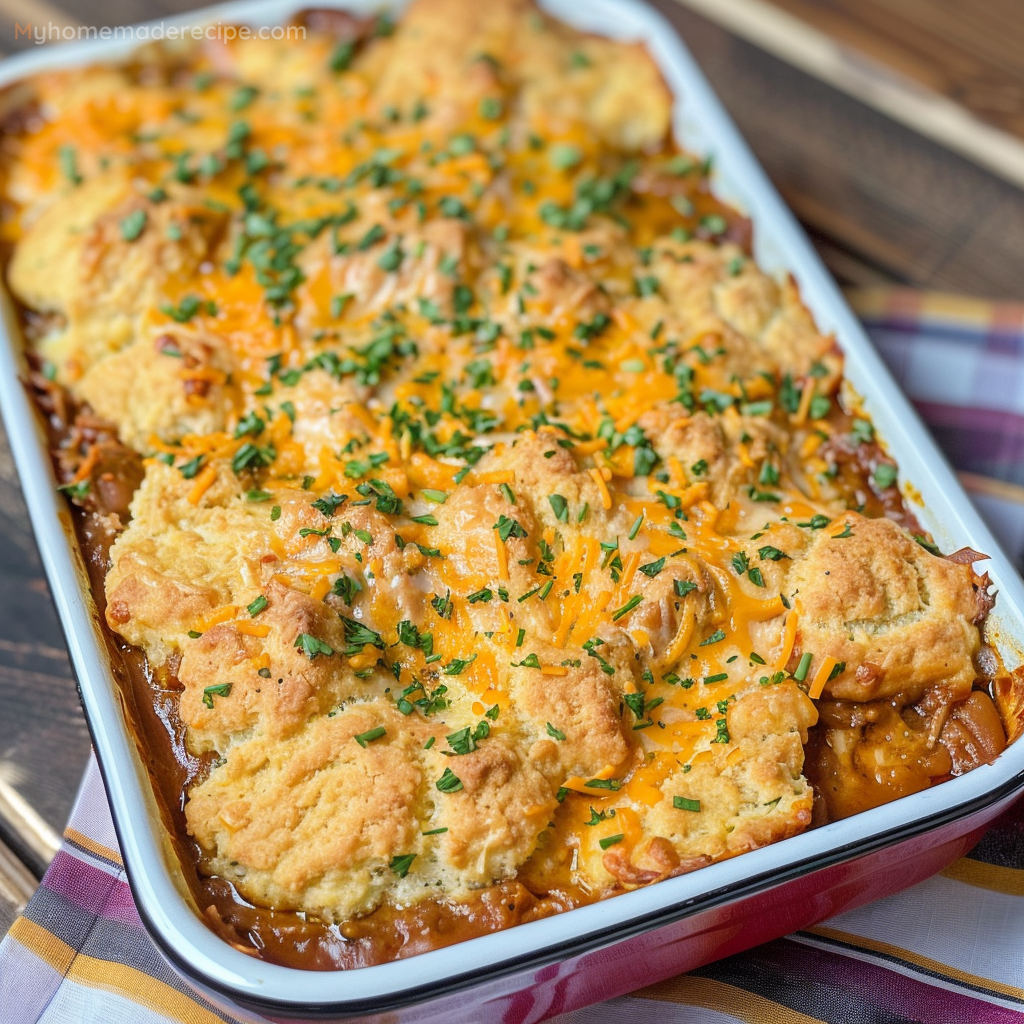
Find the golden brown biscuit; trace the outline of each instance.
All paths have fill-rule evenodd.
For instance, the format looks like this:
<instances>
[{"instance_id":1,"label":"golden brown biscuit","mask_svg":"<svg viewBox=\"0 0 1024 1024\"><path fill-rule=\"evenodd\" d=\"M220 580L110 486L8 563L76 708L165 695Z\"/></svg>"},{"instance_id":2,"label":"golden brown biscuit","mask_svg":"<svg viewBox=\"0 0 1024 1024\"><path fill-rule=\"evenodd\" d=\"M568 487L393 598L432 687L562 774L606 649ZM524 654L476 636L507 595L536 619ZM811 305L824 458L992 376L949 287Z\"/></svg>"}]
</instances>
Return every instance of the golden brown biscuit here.
<instances>
[{"instance_id":1,"label":"golden brown biscuit","mask_svg":"<svg viewBox=\"0 0 1024 1024\"><path fill-rule=\"evenodd\" d=\"M978 607L971 581L971 568L931 554L890 520L846 515L827 530L822 530L803 559L796 561L786 589L798 606L798 651L834 657L845 666L825 690L837 699L858 701L899 697L902 703L916 703L929 688L940 689L951 703L967 696L978 673L973 661L981 642L974 620ZM848 536L837 537L841 524L849 525Z\"/></svg>"},{"instance_id":2,"label":"golden brown biscuit","mask_svg":"<svg viewBox=\"0 0 1024 1024\"><path fill-rule=\"evenodd\" d=\"M190 772L185 815L205 872L224 877L257 906L341 922L382 909L398 931L452 899L480 908L528 885L537 915L681 873L796 834L810 825L815 770L823 809L846 814L966 769L968 743L951 740L979 678L986 580L923 547L868 420L841 385L842 355L802 305L794 282L765 275L752 257L749 222L715 197L709 165L670 141L671 95L643 48L574 31L524 0L416 0L399 20L307 14L307 41L248 40L143 52L129 67L74 70L31 80L31 130L6 132L0 189L11 286L25 304L40 390L71 421L58 459L67 493L89 510L94 486L135 491L129 514L99 524L115 533L105 583L107 625L144 653L160 694L175 693ZM113 430L138 456L130 479L106 470Z\"/></svg>"}]
</instances>

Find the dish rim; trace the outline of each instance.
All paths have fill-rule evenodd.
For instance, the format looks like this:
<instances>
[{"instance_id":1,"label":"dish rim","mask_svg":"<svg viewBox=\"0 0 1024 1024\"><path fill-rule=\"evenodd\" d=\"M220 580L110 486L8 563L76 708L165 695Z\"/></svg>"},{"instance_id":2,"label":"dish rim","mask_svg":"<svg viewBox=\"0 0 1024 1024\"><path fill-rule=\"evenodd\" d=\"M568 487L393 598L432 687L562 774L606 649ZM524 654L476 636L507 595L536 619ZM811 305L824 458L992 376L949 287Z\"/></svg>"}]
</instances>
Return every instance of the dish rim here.
<instances>
[{"instance_id":1,"label":"dish rim","mask_svg":"<svg viewBox=\"0 0 1024 1024\"><path fill-rule=\"evenodd\" d=\"M50 587L70 652L130 884L143 923L165 956L192 982L253 1009L304 1014L355 1016L397 1009L620 942L688 916L773 888L802 874L847 861L993 805L1024 784L1024 742L1013 743L996 761L934 788L688 874L587 906L393 962L346 971L316 972L258 961L234 949L205 926L185 897L148 776L122 710L90 592L81 586L84 567L63 498L58 494L42 425L20 380L25 368L19 330L10 297L3 289L0 340L0 403ZM755 224L755 255L763 268L792 272L820 331L836 333L845 357L845 374L864 396L864 406L900 465L901 481L912 479L924 502L909 502L946 551L965 544L993 554L991 571L1001 596L986 635L1018 664L1024 647L1024 584L973 507L935 444L881 362L829 275L719 102L679 35L663 15L640 0L540 0L542 8L572 25L618 38L639 38L657 62L673 95L673 131L688 149L717 156L716 193L740 206ZM0 88L40 71L123 57L140 41L96 39L43 48L6 59L0 67ZM227 22L277 24L310 4L297 0L238 0L143 25L188 25ZM316 5L361 12L402 10L405 0L322 0ZM457 947L461 969L449 978L451 954Z\"/></svg>"}]
</instances>

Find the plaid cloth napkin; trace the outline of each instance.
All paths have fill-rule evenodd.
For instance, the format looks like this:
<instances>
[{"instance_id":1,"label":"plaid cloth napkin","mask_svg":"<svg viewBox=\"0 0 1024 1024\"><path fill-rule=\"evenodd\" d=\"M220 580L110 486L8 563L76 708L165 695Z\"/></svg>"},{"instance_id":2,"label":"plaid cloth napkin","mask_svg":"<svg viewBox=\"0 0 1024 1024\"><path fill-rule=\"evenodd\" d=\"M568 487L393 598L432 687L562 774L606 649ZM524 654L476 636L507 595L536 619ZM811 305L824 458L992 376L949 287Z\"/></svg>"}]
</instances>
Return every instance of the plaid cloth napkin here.
<instances>
[{"instance_id":1,"label":"plaid cloth napkin","mask_svg":"<svg viewBox=\"0 0 1024 1024\"><path fill-rule=\"evenodd\" d=\"M1024 801L998 822L972 854L923 884L806 930L616 1000L559 1017L552 1024L812 1024L829 1021L838 1024L1001 1024L1024 1019ZM0 945L0 1018L4 1024L170 1024L213 1024L232 1020L192 995L163 960L143 930L126 881L98 771L91 761L60 849L34 898ZM886 360L935 433L1019 568L1024 566L1024 487L1024 445L1024 305L995 304L903 291L881 290L852 293L850 298Z\"/></svg>"}]
</instances>

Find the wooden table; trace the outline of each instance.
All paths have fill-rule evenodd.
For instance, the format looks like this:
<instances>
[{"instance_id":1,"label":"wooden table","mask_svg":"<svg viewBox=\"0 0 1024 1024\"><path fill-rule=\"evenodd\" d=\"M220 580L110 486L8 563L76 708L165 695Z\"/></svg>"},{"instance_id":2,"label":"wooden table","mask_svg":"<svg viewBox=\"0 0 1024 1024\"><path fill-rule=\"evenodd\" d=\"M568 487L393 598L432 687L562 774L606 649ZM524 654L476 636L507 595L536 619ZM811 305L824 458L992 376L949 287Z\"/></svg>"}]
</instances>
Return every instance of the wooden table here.
<instances>
[{"instance_id":1,"label":"wooden table","mask_svg":"<svg viewBox=\"0 0 1024 1024\"><path fill-rule=\"evenodd\" d=\"M846 286L897 283L995 298L1024 298L1024 190L1024 162L1011 159L1024 133L1024 23L1015 0L976 0L970 5L941 0L773 0L653 0L682 34L782 194L798 214L834 275ZM89 742L73 679L6 443L0 433L0 935L29 894L53 852L88 755ZM199 5L182 0L58 0L0 0L0 52L17 49L13 24L119 24L172 15ZM953 117L926 137L907 126L934 108L956 104Z\"/></svg>"}]
</instances>

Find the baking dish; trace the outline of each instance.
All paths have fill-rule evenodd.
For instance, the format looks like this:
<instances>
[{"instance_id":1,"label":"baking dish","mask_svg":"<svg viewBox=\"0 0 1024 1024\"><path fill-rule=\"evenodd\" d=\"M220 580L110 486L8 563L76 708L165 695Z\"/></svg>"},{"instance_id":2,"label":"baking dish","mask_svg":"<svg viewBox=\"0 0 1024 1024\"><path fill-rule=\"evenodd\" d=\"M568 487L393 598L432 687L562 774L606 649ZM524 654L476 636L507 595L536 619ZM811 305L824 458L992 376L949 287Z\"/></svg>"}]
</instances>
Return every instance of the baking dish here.
<instances>
[{"instance_id":1,"label":"baking dish","mask_svg":"<svg viewBox=\"0 0 1024 1024\"><path fill-rule=\"evenodd\" d=\"M913 858L900 879L906 883L956 855L1014 786L1017 769L1013 750L994 767L892 808L874 812L767 851L650 890L459 946L460 972L440 985L434 979L452 973L445 951L344 975L308 975L254 963L224 946L202 927L173 886L179 879L171 854L164 850L149 782L118 710L118 701L80 594L66 592L74 574L52 485L40 472L46 454L33 449L17 394L4 403L12 417L20 463L34 483L28 490L75 657L140 907L158 940L198 984L253 1007L278 1007L283 1014L365 1015L431 999L432 1005L408 1012L429 1018L470 1012L474 1018L531 1019L610 995L638 981L636 973L601 971L601 986L588 987L589 967L620 956L644 955L646 982L810 921L879 891L859 881L874 863L863 855ZM684 106L677 131L688 148L718 157L726 172L718 184L723 195L751 214L757 226L758 260L769 270L793 269L822 328L836 331L848 355L848 375L924 501L921 518L948 549L966 544L992 551L991 540L967 509L947 497L956 487L905 406L892 389L793 226L722 117L695 70L658 20L638 7L620 2L595 5L576 13L549 4L552 12L580 28L645 39ZM1003 597L991 629L1010 667L1019 660L1013 653L1020 596L995 572ZM71 50L72 60L118 56L118 47L88 47ZM252 19L252 12L224 7L209 13L210 20ZM288 11L281 5L262 8L266 23L281 23ZM47 62L23 60L15 74ZM752 911L767 930L744 923ZM921 843L938 844L936 853L924 856ZM558 959L567 961L557 971L545 966ZM516 993L533 985L525 1003ZM899 852L879 852L900 840Z\"/></svg>"}]
</instances>

